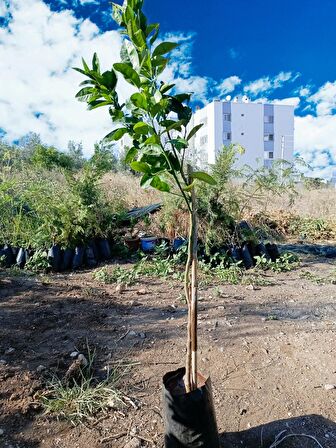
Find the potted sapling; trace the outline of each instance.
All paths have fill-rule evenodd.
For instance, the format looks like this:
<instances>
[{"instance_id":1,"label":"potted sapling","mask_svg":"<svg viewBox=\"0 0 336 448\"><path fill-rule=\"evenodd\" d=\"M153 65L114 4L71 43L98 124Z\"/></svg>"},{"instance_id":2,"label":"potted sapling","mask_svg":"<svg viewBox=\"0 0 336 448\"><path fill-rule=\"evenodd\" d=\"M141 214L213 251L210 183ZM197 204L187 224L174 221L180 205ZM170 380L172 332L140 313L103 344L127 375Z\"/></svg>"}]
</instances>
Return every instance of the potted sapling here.
<instances>
[{"instance_id":1,"label":"potted sapling","mask_svg":"<svg viewBox=\"0 0 336 448\"><path fill-rule=\"evenodd\" d=\"M218 435L212 398L210 379L202 376L197 369L197 233L198 226L196 189L197 182L215 184L213 178L204 172L194 170L189 161L189 142L202 125L190 128L192 110L189 105L191 94L174 92L174 85L162 81L162 74L169 61L168 55L178 44L173 42L158 42L159 24L149 24L143 12L143 0L125 0L123 5L113 4L113 16L119 27L123 38L119 62L115 62L110 70L101 71L98 56L94 54L91 68L83 59L83 68L75 68L87 78L76 96L79 100L87 102L89 111L106 105L115 127L104 139L108 141L117 141L127 134L133 143L126 155L125 160L133 170L141 173L141 187L151 187L160 191L180 196L183 200L190 217L188 244L188 256L185 269L185 292L188 309L186 356L185 366L173 372L166 373L163 377L163 402L165 425L165 444L167 448L180 447L219 448ZM126 99L121 102L118 96L118 82L122 78L129 84L133 93Z\"/></svg>"}]
</instances>

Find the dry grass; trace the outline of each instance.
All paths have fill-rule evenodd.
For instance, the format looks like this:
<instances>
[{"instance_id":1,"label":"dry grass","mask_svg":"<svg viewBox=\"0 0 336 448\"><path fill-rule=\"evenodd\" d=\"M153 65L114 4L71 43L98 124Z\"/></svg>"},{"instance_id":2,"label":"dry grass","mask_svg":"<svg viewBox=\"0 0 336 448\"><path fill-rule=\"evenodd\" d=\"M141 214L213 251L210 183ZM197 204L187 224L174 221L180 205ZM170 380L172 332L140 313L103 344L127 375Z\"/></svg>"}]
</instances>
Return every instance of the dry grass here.
<instances>
[{"instance_id":1,"label":"dry grass","mask_svg":"<svg viewBox=\"0 0 336 448\"><path fill-rule=\"evenodd\" d=\"M295 199L293 204L289 204L288 197L284 196L276 197L272 198L272 201L268 204L268 208L272 213L280 210L285 210L289 213L303 217L322 218L330 220L336 220L336 189L332 188L326 188L309 191L299 187L298 190L298 195Z\"/></svg>"},{"instance_id":2,"label":"dry grass","mask_svg":"<svg viewBox=\"0 0 336 448\"><path fill-rule=\"evenodd\" d=\"M123 173L107 173L102 180L102 184L110 201L114 201L122 202L126 209L130 209L147 205L163 201L162 194L152 188L146 189L141 188L139 184L140 182L140 178L131 174Z\"/></svg>"}]
</instances>

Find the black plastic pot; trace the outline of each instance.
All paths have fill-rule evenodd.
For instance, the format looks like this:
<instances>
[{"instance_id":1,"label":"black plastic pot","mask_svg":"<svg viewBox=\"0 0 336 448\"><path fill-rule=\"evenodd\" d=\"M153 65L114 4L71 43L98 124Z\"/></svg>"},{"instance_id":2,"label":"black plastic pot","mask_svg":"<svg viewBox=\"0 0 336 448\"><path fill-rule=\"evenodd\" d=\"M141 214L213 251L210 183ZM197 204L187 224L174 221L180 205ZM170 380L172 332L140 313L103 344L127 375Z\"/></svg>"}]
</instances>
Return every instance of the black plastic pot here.
<instances>
[{"instance_id":1,"label":"black plastic pot","mask_svg":"<svg viewBox=\"0 0 336 448\"><path fill-rule=\"evenodd\" d=\"M242 256L241 249L237 246L233 245L230 249L230 254L234 262L236 262L236 263L242 260Z\"/></svg>"},{"instance_id":2,"label":"black plastic pot","mask_svg":"<svg viewBox=\"0 0 336 448\"><path fill-rule=\"evenodd\" d=\"M243 263L246 269L249 269L253 267L253 260L252 258L247 244L243 244L242 248L241 250Z\"/></svg>"},{"instance_id":3,"label":"black plastic pot","mask_svg":"<svg viewBox=\"0 0 336 448\"><path fill-rule=\"evenodd\" d=\"M58 272L62 269L62 252L61 248L57 245L54 245L49 249L48 254L48 261L53 271Z\"/></svg>"},{"instance_id":4,"label":"black plastic pot","mask_svg":"<svg viewBox=\"0 0 336 448\"><path fill-rule=\"evenodd\" d=\"M271 257L264 243L260 242L256 247L257 254L260 256L264 256L267 260L271 260Z\"/></svg>"},{"instance_id":5,"label":"black plastic pot","mask_svg":"<svg viewBox=\"0 0 336 448\"><path fill-rule=\"evenodd\" d=\"M66 271L71 269L74 256L74 250L69 248L66 248L63 253L61 268L62 271Z\"/></svg>"},{"instance_id":6,"label":"black plastic pot","mask_svg":"<svg viewBox=\"0 0 336 448\"><path fill-rule=\"evenodd\" d=\"M28 250L24 249L25 248L20 248L17 255L16 260L16 264L20 267L18 268L23 269L25 265L29 258L29 255Z\"/></svg>"},{"instance_id":7,"label":"black plastic pot","mask_svg":"<svg viewBox=\"0 0 336 448\"><path fill-rule=\"evenodd\" d=\"M86 249L82 246L77 246L75 249L75 250L72 262L72 269L75 270L80 269L83 265L85 250Z\"/></svg>"},{"instance_id":8,"label":"black plastic pot","mask_svg":"<svg viewBox=\"0 0 336 448\"><path fill-rule=\"evenodd\" d=\"M94 254L94 256L97 261L97 263L100 259L100 256L96 241L97 240L90 240L88 244L88 245L92 250Z\"/></svg>"},{"instance_id":9,"label":"black plastic pot","mask_svg":"<svg viewBox=\"0 0 336 448\"><path fill-rule=\"evenodd\" d=\"M12 266L15 262L15 258L11 247L10 245L5 245L0 251L0 256L4 256L5 258L5 266L8 267Z\"/></svg>"},{"instance_id":10,"label":"black plastic pot","mask_svg":"<svg viewBox=\"0 0 336 448\"><path fill-rule=\"evenodd\" d=\"M273 262L274 262L280 257L280 253L277 245L275 244L267 243L265 246L269 254L272 261Z\"/></svg>"},{"instance_id":11,"label":"black plastic pot","mask_svg":"<svg viewBox=\"0 0 336 448\"><path fill-rule=\"evenodd\" d=\"M98 248L99 255L101 260L106 260L111 258L111 251L108 240L106 239L99 239L97 244Z\"/></svg>"},{"instance_id":12,"label":"black plastic pot","mask_svg":"<svg viewBox=\"0 0 336 448\"><path fill-rule=\"evenodd\" d=\"M97 260L95 257L95 255L92 246L88 245L85 249L84 259L86 266L90 267L88 268L93 268L97 266Z\"/></svg>"},{"instance_id":13,"label":"black plastic pot","mask_svg":"<svg viewBox=\"0 0 336 448\"><path fill-rule=\"evenodd\" d=\"M183 377L185 373L185 368L181 368L175 371L167 373L163 378L163 408L165 428L165 448L219 448L218 433L212 397L211 383L210 379L206 379L199 374L199 382L203 385L196 390L189 393L185 393L183 383Z\"/></svg>"}]
</instances>

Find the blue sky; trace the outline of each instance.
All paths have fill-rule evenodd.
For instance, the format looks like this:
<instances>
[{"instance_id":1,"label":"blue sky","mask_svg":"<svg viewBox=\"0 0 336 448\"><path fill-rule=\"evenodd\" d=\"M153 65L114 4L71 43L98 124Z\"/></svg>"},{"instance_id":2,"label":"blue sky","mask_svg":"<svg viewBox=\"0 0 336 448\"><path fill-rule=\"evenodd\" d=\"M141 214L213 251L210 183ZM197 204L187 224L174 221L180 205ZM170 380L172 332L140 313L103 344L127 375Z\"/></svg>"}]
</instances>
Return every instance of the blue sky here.
<instances>
[{"instance_id":1,"label":"blue sky","mask_svg":"<svg viewBox=\"0 0 336 448\"><path fill-rule=\"evenodd\" d=\"M331 0L323 0L323 7L313 0L241 0L205 1L195 0L171 1L145 0L145 10L150 20L161 23L162 36L179 41L182 47L174 55L167 77L173 78L180 89L194 91L197 102L206 103L216 97L224 97L228 94L246 93L253 99L265 99L295 105L295 151L313 166L315 175L329 177L336 164L336 61L333 56L335 44L334 21L336 14L336 3ZM120 40L110 14L110 3L106 0L5 0L5 7L0 3L0 71L4 79L0 86L0 125L8 140L15 140L29 131L39 132L44 140L64 148L68 139L82 140L87 153L110 125L103 113L86 112L82 105L75 102L73 95L76 90L79 79L71 70L82 55L89 57L96 49L106 65L117 59ZM125 95L127 87L123 85Z\"/></svg>"}]
</instances>

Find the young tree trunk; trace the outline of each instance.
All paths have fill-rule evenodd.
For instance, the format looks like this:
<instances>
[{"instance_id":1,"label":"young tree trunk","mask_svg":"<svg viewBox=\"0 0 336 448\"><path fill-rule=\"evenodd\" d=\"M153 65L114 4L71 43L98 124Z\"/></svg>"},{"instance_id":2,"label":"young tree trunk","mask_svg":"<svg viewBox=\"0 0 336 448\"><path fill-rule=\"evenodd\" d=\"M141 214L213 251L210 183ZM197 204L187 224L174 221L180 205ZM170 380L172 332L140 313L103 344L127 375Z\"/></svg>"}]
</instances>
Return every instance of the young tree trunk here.
<instances>
[{"instance_id":1,"label":"young tree trunk","mask_svg":"<svg viewBox=\"0 0 336 448\"><path fill-rule=\"evenodd\" d=\"M197 213L195 192L193 187L190 192L191 198L190 226L189 230L188 253L188 259L186 264L185 277L185 291L188 308L188 323L186 367L186 374L185 383L186 391L189 392L197 388L197 294L198 290L197 277L197 238L198 230ZM192 184L192 169L190 165L188 165L189 184Z\"/></svg>"}]
</instances>

